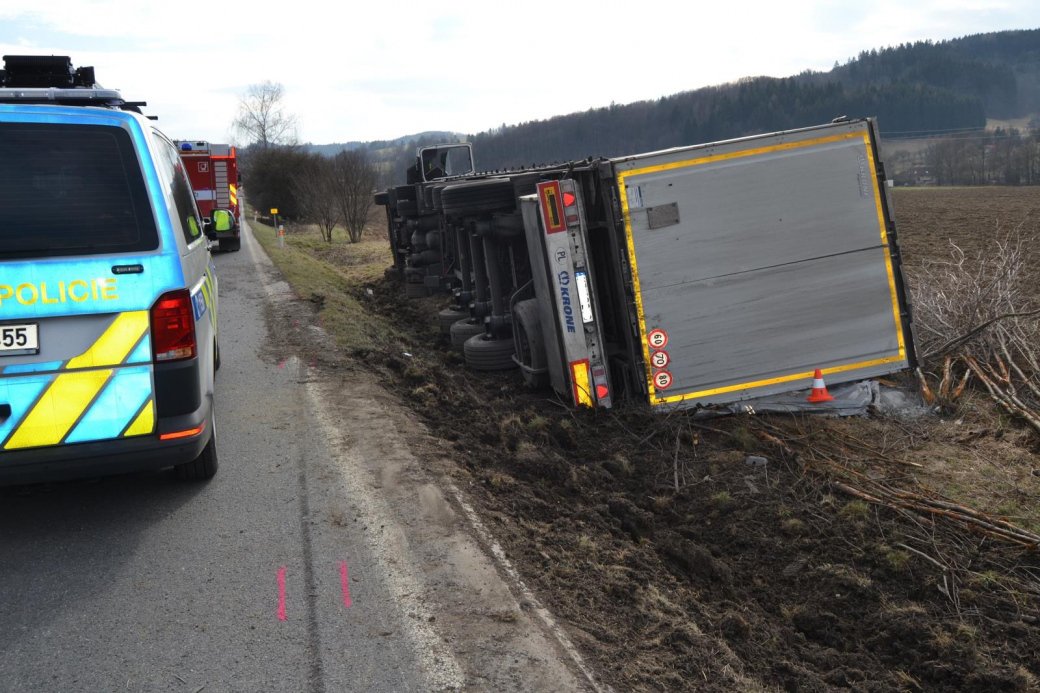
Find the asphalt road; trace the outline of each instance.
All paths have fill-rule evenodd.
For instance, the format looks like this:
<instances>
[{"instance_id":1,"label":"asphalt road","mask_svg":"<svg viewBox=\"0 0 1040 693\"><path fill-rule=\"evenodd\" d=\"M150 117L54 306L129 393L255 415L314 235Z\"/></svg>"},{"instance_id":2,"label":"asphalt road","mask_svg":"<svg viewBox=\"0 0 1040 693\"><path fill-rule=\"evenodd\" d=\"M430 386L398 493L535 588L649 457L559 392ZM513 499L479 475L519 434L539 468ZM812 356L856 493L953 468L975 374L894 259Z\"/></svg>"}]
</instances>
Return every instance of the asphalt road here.
<instances>
[{"instance_id":1,"label":"asphalt road","mask_svg":"<svg viewBox=\"0 0 1040 693\"><path fill-rule=\"evenodd\" d=\"M322 436L314 435L314 421L300 376L308 371L278 357L278 337L269 335L265 315L266 294L246 245L241 253L216 255L220 285L219 325L223 364L217 380L217 424L220 473L207 484L179 484L168 471L0 492L0 691L206 691L428 691L415 643L398 637L404 619L366 544L356 534L316 521L311 507L321 481L311 470L329 456Z\"/></svg>"}]
</instances>

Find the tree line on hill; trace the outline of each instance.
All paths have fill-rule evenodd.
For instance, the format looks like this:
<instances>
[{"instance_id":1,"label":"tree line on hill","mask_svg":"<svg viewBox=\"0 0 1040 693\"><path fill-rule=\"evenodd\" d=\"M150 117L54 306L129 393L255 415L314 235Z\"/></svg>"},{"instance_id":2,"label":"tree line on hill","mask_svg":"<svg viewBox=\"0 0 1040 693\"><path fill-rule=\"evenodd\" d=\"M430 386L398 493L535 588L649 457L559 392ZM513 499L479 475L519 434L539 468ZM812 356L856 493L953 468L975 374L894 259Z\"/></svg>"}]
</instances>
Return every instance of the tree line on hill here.
<instances>
[{"instance_id":1,"label":"tree line on hill","mask_svg":"<svg viewBox=\"0 0 1040 693\"><path fill-rule=\"evenodd\" d=\"M275 145L249 152L244 182L251 203L262 215L272 208L277 208L281 218L315 224L326 241L332 243L335 228L343 227L351 244L358 242L372 217L372 193L377 187L377 170L363 151L342 151L331 157L309 152L297 145Z\"/></svg>"},{"instance_id":2,"label":"tree line on hill","mask_svg":"<svg viewBox=\"0 0 1040 693\"><path fill-rule=\"evenodd\" d=\"M925 85L979 98L989 118L1014 118L1040 110L1040 86L1036 83L1040 70L1040 29L979 34L941 42L921 41L877 50L863 51L855 58L826 72L806 71L798 79L815 83L838 82L850 89L897 83Z\"/></svg>"},{"instance_id":3,"label":"tree line on hill","mask_svg":"<svg viewBox=\"0 0 1040 693\"><path fill-rule=\"evenodd\" d=\"M1016 117L1040 110L1040 29L983 34L942 42L917 42L879 50L866 51L827 72L808 71L791 78L747 78L736 83L684 92L650 101L604 107L538 121L502 126L471 136L478 168L491 170L594 156L616 156L825 123L838 116L877 116L882 133L926 133L984 127L987 117ZM402 183L408 155L394 162L394 180ZM1000 176L1001 180L1016 180L1013 176ZM1030 180L1026 173L1016 179Z\"/></svg>"},{"instance_id":4,"label":"tree line on hill","mask_svg":"<svg viewBox=\"0 0 1040 693\"><path fill-rule=\"evenodd\" d=\"M656 100L611 106L487 131L471 137L479 167L493 169L596 156L610 157L826 123L838 116L877 116L883 129L887 123L897 123L900 129L915 130L983 127L986 117L980 99L934 88L897 84L865 87L849 92L839 83L816 84L800 82L797 78L757 78L743 80L736 84L681 93Z\"/></svg>"},{"instance_id":5,"label":"tree line on hill","mask_svg":"<svg viewBox=\"0 0 1040 693\"><path fill-rule=\"evenodd\" d=\"M966 133L938 138L926 145L917 165L913 165L913 155L908 151L897 151L889 158L888 164L901 170L894 178L897 185L971 186L976 185L1040 185L1040 121L1034 127L1025 131L1014 128L998 128L992 131Z\"/></svg>"}]
</instances>

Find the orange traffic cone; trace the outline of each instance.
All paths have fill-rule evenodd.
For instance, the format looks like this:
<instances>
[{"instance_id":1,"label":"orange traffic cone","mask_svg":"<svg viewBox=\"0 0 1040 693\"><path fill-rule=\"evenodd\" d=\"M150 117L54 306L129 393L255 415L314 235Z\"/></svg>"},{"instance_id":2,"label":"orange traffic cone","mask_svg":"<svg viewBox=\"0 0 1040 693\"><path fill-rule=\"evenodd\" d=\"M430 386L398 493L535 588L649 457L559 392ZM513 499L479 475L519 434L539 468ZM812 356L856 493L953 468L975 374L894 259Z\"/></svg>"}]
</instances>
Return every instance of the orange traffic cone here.
<instances>
[{"instance_id":1,"label":"orange traffic cone","mask_svg":"<svg viewBox=\"0 0 1040 693\"><path fill-rule=\"evenodd\" d=\"M825 385L821 369L815 368L811 394L806 400L811 403L820 403L834 400L834 397L829 394Z\"/></svg>"}]
</instances>

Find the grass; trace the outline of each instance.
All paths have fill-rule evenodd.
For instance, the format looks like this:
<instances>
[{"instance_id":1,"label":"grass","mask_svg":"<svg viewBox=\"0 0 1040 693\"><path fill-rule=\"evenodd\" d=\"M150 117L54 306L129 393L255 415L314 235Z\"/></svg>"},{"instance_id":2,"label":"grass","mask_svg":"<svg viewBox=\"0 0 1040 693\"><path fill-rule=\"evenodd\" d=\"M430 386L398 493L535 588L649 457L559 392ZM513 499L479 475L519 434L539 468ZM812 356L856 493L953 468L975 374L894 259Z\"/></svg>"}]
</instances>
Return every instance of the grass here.
<instances>
[{"instance_id":1,"label":"grass","mask_svg":"<svg viewBox=\"0 0 1040 693\"><path fill-rule=\"evenodd\" d=\"M350 244L343 233L335 235L332 244L323 240L316 228L306 226L287 231L284 237L284 248L279 248L276 229L260 221L249 223L257 240L300 298L311 301L319 306L317 317L324 328L346 352L371 349L374 344L386 344L398 341L400 335L386 322L359 304L364 284L382 279L382 270L392 262L386 241L376 228L369 229L358 244Z\"/></svg>"},{"instance_id":2,"label":"grass","mask_svg":"<svg viewBox=\"0 0 1040 693\"><path fill-rule=\"evenodd\" d=\"M905 571L908 567L910 562L911 554L906 551L889 547L883 547L882 552L886 563L891 570L898 573Z\"/></svg>"},{"instance_id":3,"label":"grass","mask_svg":"<svg viewBox=\"0 0 1040 693\"><path fill-rule=\"evenodd\" d=\"M848 521L853 522L859 522L864 521L868 518L869 512L869 508L868 504L860 500L855 500L846 504L839 512L839 516Z\"/></svg>"}]
</instances>

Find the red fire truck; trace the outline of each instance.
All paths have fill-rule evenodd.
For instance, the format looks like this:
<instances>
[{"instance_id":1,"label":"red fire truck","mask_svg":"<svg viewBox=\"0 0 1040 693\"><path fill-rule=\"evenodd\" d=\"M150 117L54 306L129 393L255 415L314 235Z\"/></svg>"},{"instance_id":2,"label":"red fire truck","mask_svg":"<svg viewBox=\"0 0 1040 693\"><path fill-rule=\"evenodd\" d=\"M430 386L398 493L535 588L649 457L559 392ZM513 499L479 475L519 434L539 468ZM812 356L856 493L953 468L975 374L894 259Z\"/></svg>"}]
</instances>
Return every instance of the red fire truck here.
<instances>
[{"instance_id":1,"label":"red fire truck","mask_svg":"<svg viewBox=\"0 0 1040 693\"><path fill-rule=\"evenodd\" d=\"M225 144L213 144L203 141L178 141L176 143L192 186L200 212L207 221L211 221L213 209L229 210L236 221L228 231L216 231L210 222L207 226L207 235L218 241L221 251L238 251L241 246L237 185L238 179L235 147Z\"/></svg>"}]
</instances>

